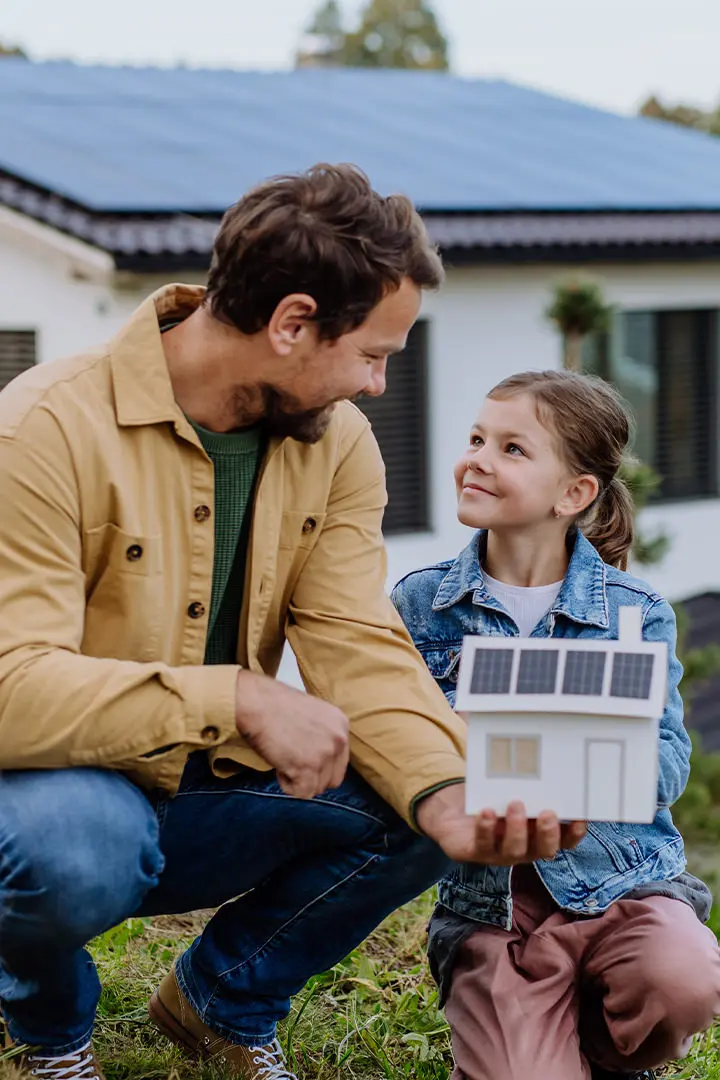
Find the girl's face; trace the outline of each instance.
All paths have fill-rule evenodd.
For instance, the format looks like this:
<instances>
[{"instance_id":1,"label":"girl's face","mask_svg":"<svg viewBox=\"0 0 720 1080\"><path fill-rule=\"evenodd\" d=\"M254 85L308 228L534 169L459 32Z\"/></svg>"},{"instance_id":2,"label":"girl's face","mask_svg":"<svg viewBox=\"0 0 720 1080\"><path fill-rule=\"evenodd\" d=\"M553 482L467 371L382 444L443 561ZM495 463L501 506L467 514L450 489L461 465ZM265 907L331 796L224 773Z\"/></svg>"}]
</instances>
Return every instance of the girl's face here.
<instances>
[{"instance_id":1,"label":"girl's face","mask_svg":"<svg viewBox=\"0 0 720 1080\"><path fill-rule=\"evenodd\" d=\"M471 430L467 448L454 470L458 496L458 518L462 523L475 528L529 528L554 520L556 508L564 509L574 481L558 453L556 439L538 420L535 401L529 394L523 394L504 400L486 399Z\"/></svg>"}]
</instances>

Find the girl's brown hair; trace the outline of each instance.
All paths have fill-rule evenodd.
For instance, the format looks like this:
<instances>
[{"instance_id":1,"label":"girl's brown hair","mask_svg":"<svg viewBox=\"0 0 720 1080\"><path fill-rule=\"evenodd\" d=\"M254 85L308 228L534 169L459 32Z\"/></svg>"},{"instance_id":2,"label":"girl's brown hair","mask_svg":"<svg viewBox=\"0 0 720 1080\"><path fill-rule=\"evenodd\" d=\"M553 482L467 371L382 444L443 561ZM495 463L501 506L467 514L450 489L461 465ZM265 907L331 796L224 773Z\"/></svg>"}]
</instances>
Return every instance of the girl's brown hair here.
<instances>
[{"instance_id":1,"label":"girl's brown hair","mask_svg":"<svg viewBox=\"0 0 720 1080\"><path fill-rule=\"evenodd\" d=\"M630 416L621 398L609 384L597 378L564 371L550 370L515 374L498 383L489 394L489 398L502 400L526 393L535 400L539 421L559 439L561 456L575 475L595 475L599 484L598 496L588 509L575 522L606 563L625 570L634 536L633 507L630 492L618 472L623 461L632 428Z\"/></svg>"}]
</instances>

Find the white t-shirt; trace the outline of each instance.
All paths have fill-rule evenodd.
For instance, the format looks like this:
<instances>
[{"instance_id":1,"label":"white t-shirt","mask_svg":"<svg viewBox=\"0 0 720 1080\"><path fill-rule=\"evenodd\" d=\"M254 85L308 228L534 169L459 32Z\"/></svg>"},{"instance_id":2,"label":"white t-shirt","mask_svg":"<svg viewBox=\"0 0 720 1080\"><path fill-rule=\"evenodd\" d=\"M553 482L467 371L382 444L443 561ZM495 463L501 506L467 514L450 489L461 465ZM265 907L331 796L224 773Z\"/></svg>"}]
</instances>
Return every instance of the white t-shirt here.
<instances>
[{"instance_id":1,"label":"white t-shirt","mask_svg":"<svg viewBox=\"0 0 720 1080\"><path fill-rule=\"evenodd\" d=\"M509 585L493 578L483 569L482 574L487 589L506 609L518 626L521 637L529 637L532 631L541 619L550 609L559 595L563 581L537 587L523 587Z\"/></svg>"}]
</instances>

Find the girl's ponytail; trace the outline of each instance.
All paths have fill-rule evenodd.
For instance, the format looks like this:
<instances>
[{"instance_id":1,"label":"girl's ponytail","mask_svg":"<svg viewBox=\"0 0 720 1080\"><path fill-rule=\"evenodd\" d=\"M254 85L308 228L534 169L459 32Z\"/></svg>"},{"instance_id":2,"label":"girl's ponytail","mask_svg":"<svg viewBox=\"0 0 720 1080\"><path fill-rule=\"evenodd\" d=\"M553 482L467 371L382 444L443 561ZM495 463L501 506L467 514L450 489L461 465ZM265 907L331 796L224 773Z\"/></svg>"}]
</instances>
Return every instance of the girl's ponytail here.
<instances>
[{"instance_id":1,"label":"girl's ponytail","mask_svg":"<svg viewBox=\"0 0 720 1080\"><path fill-rule=\"evenodd\" d=\"M626 570L634 536L634 519L632 498L629 489L623 480L616 475L605 490L601 492L590 510L585 521L581 519L578 524L585 537L593 544L603 561L622 570Z\"/></svg>"}]
</instances>

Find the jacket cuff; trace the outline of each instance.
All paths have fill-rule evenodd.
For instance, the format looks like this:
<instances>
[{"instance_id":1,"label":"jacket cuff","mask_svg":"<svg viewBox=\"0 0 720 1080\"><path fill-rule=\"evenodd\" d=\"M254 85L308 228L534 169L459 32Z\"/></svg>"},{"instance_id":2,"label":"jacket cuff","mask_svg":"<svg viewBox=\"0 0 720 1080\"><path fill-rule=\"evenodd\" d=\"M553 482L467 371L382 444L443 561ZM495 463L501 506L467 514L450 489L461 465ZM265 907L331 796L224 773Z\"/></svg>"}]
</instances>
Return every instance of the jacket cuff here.
<instances>
[{"instance_id":1,"label":"jacket cuff","mask_svg":"<svg viewBox=\"0 0 720 1080\"><path fill-rule=\"evenodd\" d=\"M186 704L185 731L182 742L207 749L220 745L230 740L237 741L241 739L236 726L236 686L239 667L235 665L206 665L174 669L174 675L185 699Z\"/></svg>"}]
</instances>

